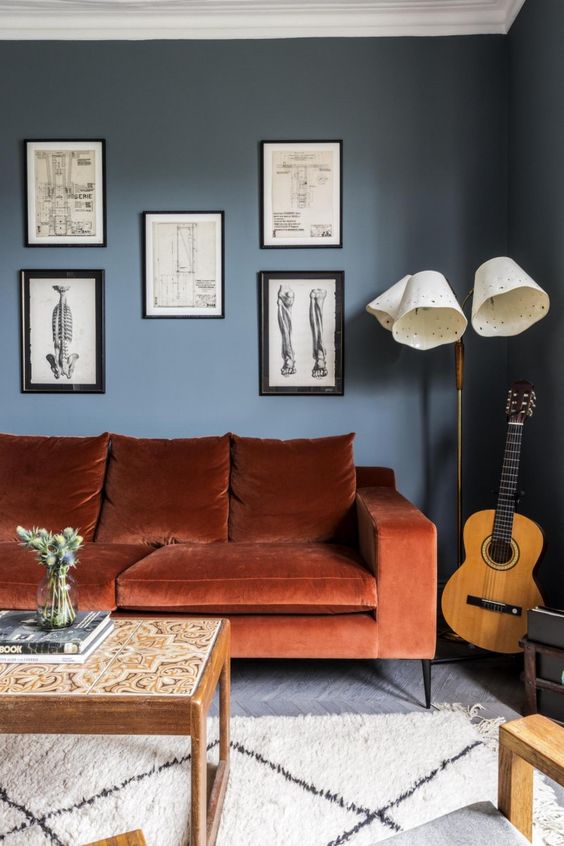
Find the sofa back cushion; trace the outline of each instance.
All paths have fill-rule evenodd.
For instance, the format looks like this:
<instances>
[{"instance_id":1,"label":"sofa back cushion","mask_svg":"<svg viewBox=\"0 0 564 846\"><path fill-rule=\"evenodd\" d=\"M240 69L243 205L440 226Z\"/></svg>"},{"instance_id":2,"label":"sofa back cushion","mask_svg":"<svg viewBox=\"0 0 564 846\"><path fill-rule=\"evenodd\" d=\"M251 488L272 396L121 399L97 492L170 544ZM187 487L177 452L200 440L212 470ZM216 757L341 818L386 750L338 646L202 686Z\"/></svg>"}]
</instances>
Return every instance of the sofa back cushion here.
<instances>
[{"instance_id":1,"label":"sofa back cushion","mask_svg":"<svg viewBox=\"0 0 564 846\"><path fill-rule=\"evenodd\" d=\"M49 437L0 434L0 541L14 540L17 524L29 528L35 526L57 531L68 526L78 528L86 541L93 539L100 508L100 500L104 479L109 437L107 433L96 437Z\"/></svg>"},{"instance_id":2,"label":"sofa back cushion","mask_svg":"<svg viewBox=\"0 0 564 846\"><path fill-rule=\"evenodd\" d=\"M356 486L353 453L353 433L341 436L315 439L281 440L232 437L232 458L229 536L231 541L250 542L348 542L351 524L350 517L354 504Z\"/></svg>"},{"instance_id":3,"label":"sofa back cushion","mask_svg":"<svg viewBox=\"0 0 564 846\"><path fill-rule=\"evenodd\" d=\"M178 542L212 543L227 540L230 436L183 439L141 439L111 434L111 446L102 512L96 540L117 543L143 543L155 546Z\"/></svg>"}]
</instances>

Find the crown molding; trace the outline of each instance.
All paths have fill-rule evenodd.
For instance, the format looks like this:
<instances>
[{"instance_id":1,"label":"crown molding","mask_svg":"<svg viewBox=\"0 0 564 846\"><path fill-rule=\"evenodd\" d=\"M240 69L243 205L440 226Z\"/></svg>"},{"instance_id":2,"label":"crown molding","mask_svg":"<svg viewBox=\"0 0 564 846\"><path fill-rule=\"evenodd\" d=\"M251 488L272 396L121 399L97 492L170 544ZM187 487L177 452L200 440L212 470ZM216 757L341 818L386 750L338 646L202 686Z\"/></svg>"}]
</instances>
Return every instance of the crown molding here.
<instances>
[{"instance_id":1,"label":"crown molding","mask_svg":"<svg viewBox=\"0 0 564 846\"><path fill-rule=\"evenodd\" d=\"M97 0L23 0L0 0L0 40L137 40L160 39L268 39L327 37L440 36L482 34L507 34L525 0L371 0L319 2L298 2L294 0L241 0L235 5L232 0L179 2L175 0L112 0L101 0L97 11Z\"/></svg>"},{"instance_id":2,"label":"crown molding","mask_svg":"<svg viewBox=\"0 0 564 846\"><path fill-rule=\"evenodd\" d=\"M506 19L506 33L508 33L512 26L519 13L525 2L525 0L508 0L507 4Z\"/></svg>"}]
</instances>

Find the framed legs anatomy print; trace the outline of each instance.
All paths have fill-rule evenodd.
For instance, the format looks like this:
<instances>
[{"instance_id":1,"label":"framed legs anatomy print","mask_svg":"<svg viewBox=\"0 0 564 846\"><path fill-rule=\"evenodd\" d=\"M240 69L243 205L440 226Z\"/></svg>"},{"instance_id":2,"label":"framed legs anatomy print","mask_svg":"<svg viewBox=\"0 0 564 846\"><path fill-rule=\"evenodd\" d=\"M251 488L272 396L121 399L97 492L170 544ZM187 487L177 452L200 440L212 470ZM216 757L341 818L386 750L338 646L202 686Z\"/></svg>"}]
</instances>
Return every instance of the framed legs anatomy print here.
<instances>
[{"instance_id":1,"label":"framed legs anatomy print","mask_svg":"<svg viewBox=\"0 0 564 846\"><path fill-rule=\"evenodd\" d=\"M22 270L21 275L22 354L22 392L73 393L103 393L105 389L104 368L104 270Z\"/></svg>"},{"instance_id":2,"label":"framed legs anatomy print","mask_svg":"<svg viewBox=\"0 0 564 846\"><path fill-rule=\"evenodd\" d=\"M259 274L260 326L260 376L259 391L261 395L342 395L344 391L344 271L303 272L264 271Z\"/></svg>"}]
</instances>

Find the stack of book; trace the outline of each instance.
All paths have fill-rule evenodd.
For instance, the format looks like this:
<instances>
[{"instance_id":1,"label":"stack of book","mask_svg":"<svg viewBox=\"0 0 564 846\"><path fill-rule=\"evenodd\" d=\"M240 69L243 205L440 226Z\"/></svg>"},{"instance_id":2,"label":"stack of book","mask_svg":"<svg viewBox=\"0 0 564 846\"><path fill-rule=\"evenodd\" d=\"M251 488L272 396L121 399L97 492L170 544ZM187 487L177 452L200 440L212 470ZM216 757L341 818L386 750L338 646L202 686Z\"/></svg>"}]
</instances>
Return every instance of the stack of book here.
<instances>
[{"instance_id":1,"label":"stack of book","mask_svg":"<svg viewBox=\"0 0 564 846\"><path fill-rule=\"evenodd\" d=\"M113 623L108 612L78 612L73 625L63 629L47 630L40 627L34 611L0 611L0 663L33 663L82 664L89 658L113 630Z\"/></svg>"}]
</instances>

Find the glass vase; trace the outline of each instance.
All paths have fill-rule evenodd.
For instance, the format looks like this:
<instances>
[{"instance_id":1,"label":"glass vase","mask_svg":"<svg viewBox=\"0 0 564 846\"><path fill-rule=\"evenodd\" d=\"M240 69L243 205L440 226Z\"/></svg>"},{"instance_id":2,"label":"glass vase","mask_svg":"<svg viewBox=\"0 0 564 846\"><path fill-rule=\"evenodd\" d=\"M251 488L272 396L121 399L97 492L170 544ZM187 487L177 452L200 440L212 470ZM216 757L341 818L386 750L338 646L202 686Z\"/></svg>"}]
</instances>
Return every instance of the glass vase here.
<instances>
[{"instance_id":1,"label":"glass vase","mask_svg":"<svg viewBox=\"0 0 564 846\"><path fill-rule=\"evenodd\" d=\"M37 589L37 614L39 625L45 629L60 629L70 626L74 622L78 608L78 588L73 578L68 572L68 568L51 567L46 569L45 575L40 582Z\"/></svg>"}]
</instances>

